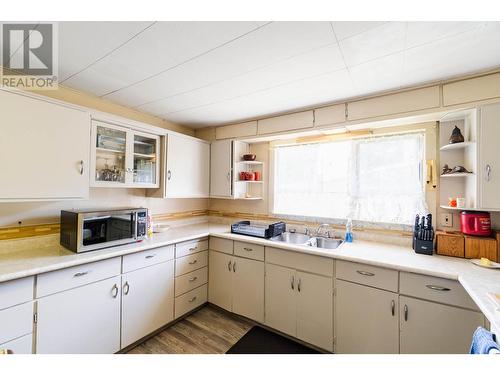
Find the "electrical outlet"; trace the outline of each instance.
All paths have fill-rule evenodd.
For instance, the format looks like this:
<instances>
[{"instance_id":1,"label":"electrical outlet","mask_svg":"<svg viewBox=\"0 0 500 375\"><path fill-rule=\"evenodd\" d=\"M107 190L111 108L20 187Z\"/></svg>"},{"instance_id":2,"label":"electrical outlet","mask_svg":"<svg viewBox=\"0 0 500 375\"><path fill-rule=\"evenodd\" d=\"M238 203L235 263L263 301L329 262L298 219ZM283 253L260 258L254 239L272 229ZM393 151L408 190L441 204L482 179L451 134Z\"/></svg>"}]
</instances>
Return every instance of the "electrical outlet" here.
<instances>
[{"instance_id":1,"label":"electrical outlet","mask_svg":"<svg viewBox=\"0 0 500 375\"><path fill-rule=\"evenodd\" d=\"M452 227L453 225L453 214L451 213L444 213L440 215L441 221L441 226L444 227Z\"/></svg>"}]
</instances>

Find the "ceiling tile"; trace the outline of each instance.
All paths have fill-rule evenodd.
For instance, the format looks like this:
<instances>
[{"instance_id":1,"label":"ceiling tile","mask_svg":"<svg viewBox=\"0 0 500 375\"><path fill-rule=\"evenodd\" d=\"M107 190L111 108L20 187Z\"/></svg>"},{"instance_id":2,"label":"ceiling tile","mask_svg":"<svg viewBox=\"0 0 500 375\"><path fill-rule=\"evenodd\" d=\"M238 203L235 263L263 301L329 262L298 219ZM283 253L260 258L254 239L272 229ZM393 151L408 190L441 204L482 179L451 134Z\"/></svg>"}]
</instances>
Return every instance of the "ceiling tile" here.
<instances>
[{"instance_id":1,"label":"ceiling tile","mask_svg":"<svg viewBox=\"0 0 500 375\"><path fill-rule=\"evenodd\" d=\"M400 86L403 78L404 52L401 52L387 56L348 68L355 86L360 92L368 94L380 91L397 88Z\"/></svg>"},{"instance_id":2,"label":"ceiling tile","mask_svg":"<svg viewBox=\"0 0 500 375\"><path fill-rule=\"evenodd\" d=\"M439 39L452 36L484 26L484 22L408 22L407 33L406 48L410 48L435 41Z\"/></svg>"},{"instance_id":3,"label":"ceiling tile","mask_svg":"<svg viewBox=\"0 0 500 375\"><path fill-rule=\"evenodd\" d=\"M391 22L374 28L340 42L340 46L348 66L356 65L374 59L404 50L405 46L406 26L405 22Z\"/></svg>"},{"instance_id":4,"label":"ceiling tile","mask_svg":"<svg viewBox=\"0 0 500 375\"><path fill-rule=\"evenodd\" d=\"M336 35L339 41L353 36L374 28L387 22L362 21L333 21L332 24Z\"/></svg>"},{"instance_id":5,"label":"ceiling tile","mask_svg":"<svg viewBox=\"0 0 500 375\"><path fill-rule=\"evenodd\" d=\"M127 41L153 23L151 22L59 22L59 76L61 83L70 76L80 71L104 56Z\"/></svg>"},{"instance_id":6,"label":"ceiling tile","mask_svg":"<svg viewBox=\"0 0 500 375\"><path fill-rule=\"evenodd\" d=\"M258 27L254 22L158 22L122 47L92 66L67 81L68 85L76 86L100 96L151 76L228 42Z\"/></svg>"},{"instance_id":7,"label":"ceiling tile","mask_svg":"<svg viewBox=\"0 0 500 375\"><path fill-rule=\"evenodd\" d=\"M255 93L249 95L191 110L172 113L163 116L179 123L193 124L200 123L219 124L238 121L253 117L283 112L318 104L334 101L342 97L357 95L352 85L348 72L344 70L326 74L312 78Z\"/></svg>"},{"instance_id":8,"label":"ceiling tile","mask_svg":"<svg viewBox=\"0 0 500 375\"><path fill-rule=\"evenodd\" d=\"M163 73L158 76L107 96L110 99L122 104L135 106L216 83L236 76L289 58L324 46L335 41L329 22L276 22L265 26L260 29L194 60Z\"/></svg>"},{"instance_id":9,"label":"ceiling tile","mask_svg":"<svg viewBox=\"0 0 500 375\"><path fill-rule=\"evenodd\" d=\"M234 98L272 87L334 71L344 68L343 60L337 43L291 58L285 61L268 66L213 85L140 106L138 110L150 111L157 113L164 113L182 110Z\"/></svg>"}]
</instances>

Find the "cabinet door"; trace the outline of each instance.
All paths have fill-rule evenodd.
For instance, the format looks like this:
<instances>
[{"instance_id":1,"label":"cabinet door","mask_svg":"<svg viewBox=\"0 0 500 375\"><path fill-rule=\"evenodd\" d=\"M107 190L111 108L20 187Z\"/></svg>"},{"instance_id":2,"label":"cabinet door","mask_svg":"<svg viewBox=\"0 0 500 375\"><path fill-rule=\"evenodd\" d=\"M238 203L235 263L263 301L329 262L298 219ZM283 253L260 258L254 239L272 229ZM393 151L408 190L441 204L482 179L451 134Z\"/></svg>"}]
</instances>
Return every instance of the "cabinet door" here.
<instances>
[{"instance_id":1,"label":"cabinet door","mask_svg":"<svg viewBox=\"0 0 500 375\"><path fill-rule=\"evenodd\" d=\"M32 354L32 346L33 338L31 333L27 335L23 336L8 342L0 344L0 350L7 350L13 354Z\"/></svg>"},{"instance_id":2,"label":"cabinet door","mask_svg":"<svg viewBox=\"0 0 500 375\"><path fill-rule=\"evenodd\" d=\"M478 149L479 151L479 175L480 197L480 207L486 209L500 209L500 194L497 193L500 191L500 154L498 151L498 139L500 139L500 104L492 104L480 108L480 141Z\"/></svg>"},{"instance_id":3,"label":"cabinet door","mask_svg":"<svg viewBox=\"0 0 500 375\"><path fill-rule=\"evenodd\" d=\"M231 311L232 309L232 285L233 263L233 258L232 256L214 251L209 251L209 302L210 302L226 310Z\"/></svg>"},{"instance_id":4,"label":"cabinet door","mask_svg":"<svg viewBox=\"0 0 500 375\"><path fill-rule=\"evenodd\" d=\"M233 280L232 303L232 311L237 314L244 316L259 322L264 322L264 262L237 257L233 257Z\"/></svg>"},{"instance_id":5,"label":"cabinet door","mask_svg":"<svg viewBox=\"0 0 500 375\"><path fill-rule=\"evenodd\" d=\"M225 140L223 141L215 141L211 143L210 148L210 197L223 197L230 198L232 194L231 187L232 153L232 140Z\"/></svg>"},{"instance_id":6,"label":"cabinet door","mask_svg":"<svg viewBox=\"0 0 500 375\"><path fill-rule=\"evenodd\" d=\"M53 199L86 198L89 193L89 169L90 119L88 113L42 100L0 90L0 112L2 116L2 134L0 138L0 175L2 179L0 186L0 200Z\"/></svg>"},{"instance_id":7,"label":"cabinet door","mask_svg":"<svg viewBox=\"0 0 500 375\"><path fill-rule=\"evenodd\" d=\"M398 294L352 283L340 280L336 280L335 320L336 352L343 354L394 354L399 352L398 299Z\"/></svg>"},{"instance_id":8,"label":"cabinet door","mask_svg":"<svg viewBox=\"0 0 500 375\"><path fill-rule=\"evenodd\" d=\"M208 143L202 141L179 135L169 134L167 138L167 154L166 197L182 198L205 197L209 197L209 179L210 157L210 148Z\"/></svg>"},{"instance_id":9,"label":"cabinet door","mask_svg":"<svg viewBox=\"0 0 500 375\"><path fill-rule=\"evenodd\" d=\"M38 353L67 354L111 354L120 350L120 288L121 276L112 278L45 297L38 300L37 344L36 349Z\"/></svg>"},{"instance_id":10,"label":"cabinet door","mask_svg":"<svg viewBox=\"0 0 500 375\"><path fill-rule=\"evenodd\" d=\"M297 271L297 338L333 352L333 282L332 278Z\"/></svg>"},{"instance_id":11,"label":"cabinet door","mask_svg":"<svg viewBox=\"0 0 500 375\"><path fill-rule=\"evenodd\" d=\"M134 186L141 187L159 187L159 137L143 133L133 132L133 152L132 161L133 165L131 167L133 171L132 182Z\"/></svg>"},{"instance_id":12,"label":"cabinet door","mask_svg":"<svg viewBox=\"0 0 500 375\"><path fill-rule=\"evenodd\" d=\"M279 331L283 332L292 336L296 336L297 296L296 297L297 277L295 270L271 264L266 264L265 281L265 324Z\"/></svg>"},{"instance_id":13,"label":"cabinet door","mask_svg":"<svg viewBox=\"0 0 500 375\"><path fill-rule=\"evenodd\" d=\"M121 349L131 344L163 326L173 320L174 308L174 260L151 266L122 275L122 294Z\"/></svg>"},{"instance_id":14,"label":"cabinet door","mask_svg":"<svg viewBox=\"0 0 500 375\"><path fill-rule=\"evenodd\" d=\"M481 313L464 309L416 299L409 297L400 296L400 353L405 354L463 354L468 353L473 332L479 326L484 326L484 318Z\"/></svg>"}]
</instances>

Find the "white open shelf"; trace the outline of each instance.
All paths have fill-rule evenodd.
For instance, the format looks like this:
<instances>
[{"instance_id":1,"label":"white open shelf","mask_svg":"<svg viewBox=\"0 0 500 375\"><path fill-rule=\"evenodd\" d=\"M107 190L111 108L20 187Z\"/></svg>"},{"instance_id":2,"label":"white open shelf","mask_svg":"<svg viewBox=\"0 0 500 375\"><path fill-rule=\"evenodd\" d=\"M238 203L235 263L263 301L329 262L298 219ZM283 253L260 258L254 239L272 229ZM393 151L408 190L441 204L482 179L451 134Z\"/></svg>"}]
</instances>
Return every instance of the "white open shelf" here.
<instances>
[{"instance_id":1,"label":"white open shelf","mask_svg":"<svg viewBox=\"0 0 500 375\"><path fill-rule=\"evenodd\" d=\"M440 205L440 208L449 210L466 211L480 211L479 209L470 207L463 207L461 208L448 206L444 205Z\"/></svg>"},{"instance_id":2,"label":"white open shelf","mask_svg":"<svg viewBox=\"0 0 500 375\"><path fill-rule=\"evenodd\" d=\"M476 174L472 173L452 173L448 174L440 175L441 178L455 178L464 177L473 176Z\"/></svg>"},{"instance_id":3,"label":"white open shelf","mask_svg":"<svg viewBox=\"0 0 500 375\"><path fill-rule=\"evenodd\" d=\"M475 144L475 142L465 141L467 142L462 142L458 143L450 144L445 145L440 148L440 151L454 150L463 148L471 146Z\"/></svg>"},{"instance_id":4,"label":"white open shelf","mask_svg":"<svg viewBox=\"0 0 500 375\"><path fill-rule=\"evenodd\" d=\"M257 180L237 180L234 182L249 183L263 183L263 181L261 180L255 181Z\"/></svg>"},{"instance_id":5,"label":"white open shelf","mask_svg":"<svg viewBox=\"0 0 500 375\"><path fill-rule=\"evenodd\" d=\"M254 165L263 165L263 162L257 161L238 161L235 163L239 164Z\"/></svg>"}]
</instances>

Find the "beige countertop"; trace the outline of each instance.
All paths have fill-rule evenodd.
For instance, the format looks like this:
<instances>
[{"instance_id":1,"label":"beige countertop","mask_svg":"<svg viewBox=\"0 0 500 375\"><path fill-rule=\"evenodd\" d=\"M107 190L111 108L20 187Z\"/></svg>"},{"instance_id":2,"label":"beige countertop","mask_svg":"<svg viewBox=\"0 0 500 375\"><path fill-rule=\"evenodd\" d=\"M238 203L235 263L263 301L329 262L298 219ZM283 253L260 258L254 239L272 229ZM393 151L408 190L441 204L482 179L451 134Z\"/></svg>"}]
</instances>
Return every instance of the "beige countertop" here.
<instances>
[{"instance_id":1,"label":"beige countertop","mask_svg":"<svg viewBox=\"0 0 500 375\"><path fill-rule=\"evenodd\" d=\"M342 244L338 249L329 250L277 242L230 233L228 225L205 223L170 228L167 232L154 234L153 238L137 243L77 254L63 248L56 242L56 237L44 243L39 239L9 241L9 243L0 245L0 282L11 280L128 254L153 248L209 236L213 236L252 243L320 256L368 264L410 272L440 277L459 281L493 326L496 332L500 332L500 312L488 296L488 292L500 293L500 270L491 270L476 266L467 260L435 255L431 256L416 254L411 248L395 245L363 241Z\"/></svg>"}]
</instances>

